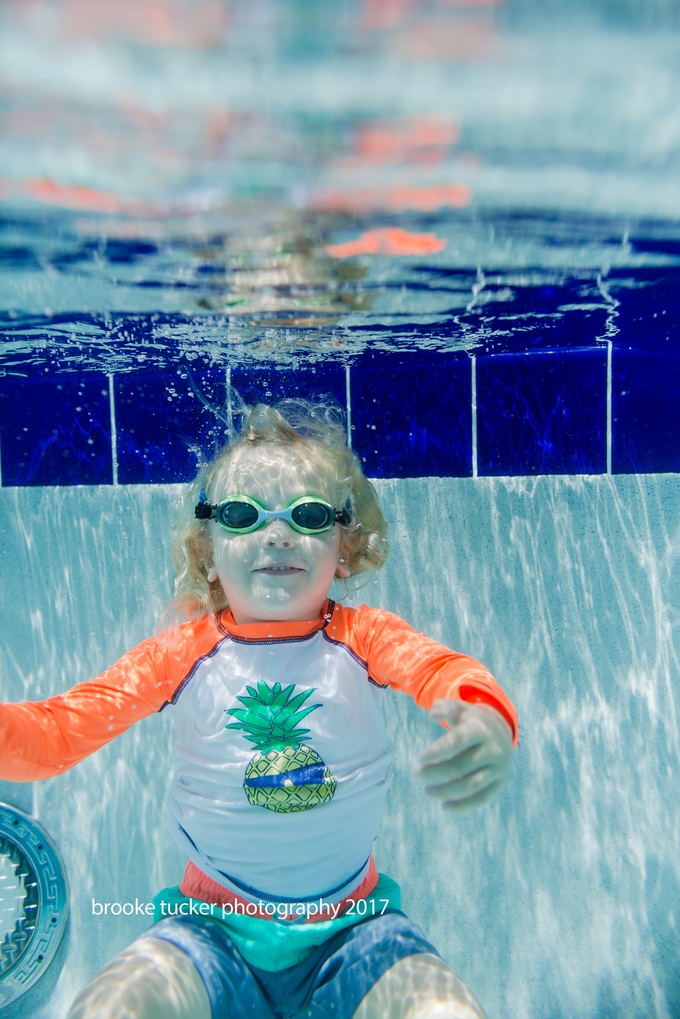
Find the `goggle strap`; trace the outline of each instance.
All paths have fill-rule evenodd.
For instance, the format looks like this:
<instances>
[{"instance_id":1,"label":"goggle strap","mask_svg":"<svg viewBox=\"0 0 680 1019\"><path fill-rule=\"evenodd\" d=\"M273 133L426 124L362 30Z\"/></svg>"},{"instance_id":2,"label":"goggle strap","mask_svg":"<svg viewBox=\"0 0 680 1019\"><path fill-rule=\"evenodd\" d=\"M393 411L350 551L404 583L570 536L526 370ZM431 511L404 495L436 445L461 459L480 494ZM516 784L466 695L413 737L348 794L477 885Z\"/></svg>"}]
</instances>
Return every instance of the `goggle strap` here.
<instances>
[{"instance_id":1,"label":"goggle strap","mask_svg":"<svg viewBox=\"0 0 680 1019\"><path fill-rule=\"evenodd\" d=\"M352 520L350 503L348 502L342 510L336 510L335 515L336 521L343 526L349 526Z\"/></svg>"},{"instance_id":2,"label":"goggle strap","mask_svg":"<svg viewBox=\"0 0 680 1019\"><path fill-rule=\"evenodd\" d=\"M208 503L205 489L202 488L199 495L199 502L195 507L195 518L201 520L206 520L213 519L217 505Z\"/></svg>"}]
</instances>

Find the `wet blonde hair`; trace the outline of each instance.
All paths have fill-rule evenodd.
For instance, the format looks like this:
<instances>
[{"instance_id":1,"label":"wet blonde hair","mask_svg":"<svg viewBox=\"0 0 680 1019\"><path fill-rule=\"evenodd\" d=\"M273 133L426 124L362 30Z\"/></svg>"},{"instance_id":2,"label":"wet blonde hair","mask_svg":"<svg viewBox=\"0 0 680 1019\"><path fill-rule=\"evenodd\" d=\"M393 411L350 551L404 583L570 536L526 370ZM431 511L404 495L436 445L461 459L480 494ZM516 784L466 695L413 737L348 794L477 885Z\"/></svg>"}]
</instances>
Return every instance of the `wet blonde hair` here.
<instances>
[{"instance_id":1,"label":"wet blonde hair","mask_svg":"<svg viewBox=\"0 0 680 1019\"><path fill-rule=\"evenodd\" d=\"M261 403L251 408L244 407L241 432L211 461L204 465L193 483L187 487L178 505L178 521L173 533L173 558L176 598L164 615L165 623L187 616L197 617L225 607L228 603L219 579L210 584L206 576L213 561L209 522L195 519L194 509L204 488L209 502L215 501L215 490L236 459L263 446L276 447L295 454L297 460L309 466L327 483L331 500L336 508L350 507L351 522L341 526L344 563L351 577L336 582L346 594L368 581L384 564L388 555L387 528L374 487L364 475L359 459L347 446L343 411L332 398L315 400L287 399L270 406Z\"/></svg>"}]
</instances>

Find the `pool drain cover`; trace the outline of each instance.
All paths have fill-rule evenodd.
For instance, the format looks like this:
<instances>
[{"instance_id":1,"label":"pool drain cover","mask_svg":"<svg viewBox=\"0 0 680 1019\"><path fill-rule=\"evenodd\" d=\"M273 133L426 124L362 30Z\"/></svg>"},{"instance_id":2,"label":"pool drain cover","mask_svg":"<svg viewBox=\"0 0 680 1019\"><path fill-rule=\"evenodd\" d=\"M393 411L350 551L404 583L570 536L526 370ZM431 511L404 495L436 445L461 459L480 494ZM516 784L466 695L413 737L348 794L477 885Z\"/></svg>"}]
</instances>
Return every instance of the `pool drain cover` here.
<instances>
[{"instance_id":1,"label":"pool drain cover","mask_svg":"<svg viewBox=\"0 0 680 1019\"><path fill-rule=\"evenodd\" d=\"M30 817L10 806L0 803L0 1009L16 1000L38 981L54 956L65 929L68 909L66 880L61 862L55 848L46 834Z\"/></svg>"}]
</instances>

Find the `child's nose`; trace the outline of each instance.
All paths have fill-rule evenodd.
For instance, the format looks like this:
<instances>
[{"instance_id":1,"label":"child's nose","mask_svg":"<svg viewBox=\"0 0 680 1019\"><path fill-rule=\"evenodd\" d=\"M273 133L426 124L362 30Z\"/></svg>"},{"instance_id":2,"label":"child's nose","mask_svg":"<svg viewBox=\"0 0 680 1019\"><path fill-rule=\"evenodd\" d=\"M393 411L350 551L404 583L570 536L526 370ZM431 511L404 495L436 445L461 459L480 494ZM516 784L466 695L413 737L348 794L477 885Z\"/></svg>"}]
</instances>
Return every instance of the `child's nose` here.
<instances>
[{"instance_id":1,"label":"child's nose","mask_svg":"<svg viewBox=\"0 0 680 1019\"><path fill-rule=\"evenodd\" d=\"M264 529L264 542L267 547L288 548L293 547L295 543L295 532L285 521L277 520L269 522Z\"/></svg>"}]
</instances>

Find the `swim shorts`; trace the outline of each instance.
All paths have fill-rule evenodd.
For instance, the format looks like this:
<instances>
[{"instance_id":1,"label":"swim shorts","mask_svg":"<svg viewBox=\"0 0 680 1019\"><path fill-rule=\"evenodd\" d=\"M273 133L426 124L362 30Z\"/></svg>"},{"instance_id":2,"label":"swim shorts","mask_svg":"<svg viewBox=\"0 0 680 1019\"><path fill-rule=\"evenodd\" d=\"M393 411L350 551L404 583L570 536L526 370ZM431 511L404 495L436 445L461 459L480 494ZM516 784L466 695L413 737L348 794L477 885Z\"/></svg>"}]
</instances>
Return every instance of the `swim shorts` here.
<instances>
[{"instance_id":1,"label":"swim shorts","mask_svg":"<svg viewBox=\"0 0 680 1019\"><path fill-rule=\"evenodd\" d=\"M171 942L190 958L204 982L210 1003L212 1019L350 1019L363 998L384 973L403 958L420 953L439 954L426 939L422 931L401 912L393 911L381 916L368 917L340 931L318 946L301 963L275 972L248 965L221 923L206 917L180 916L163 919L148 929L147 935Z\"/></svg>"}]
</instances>

